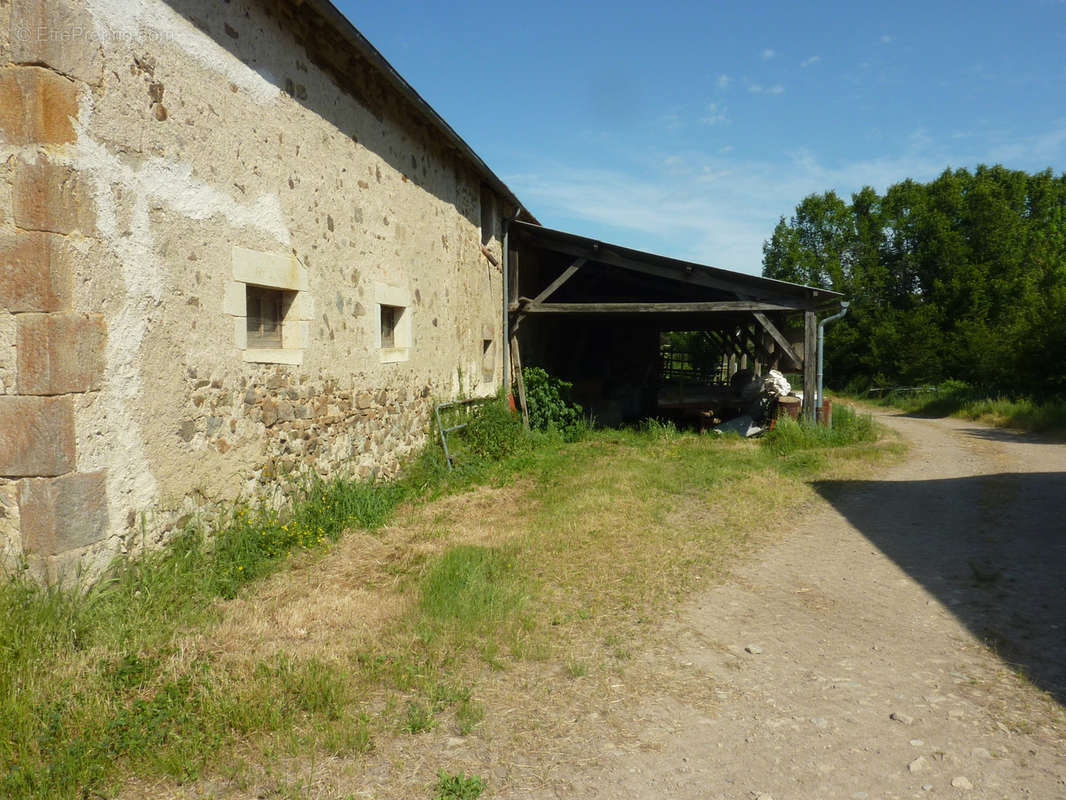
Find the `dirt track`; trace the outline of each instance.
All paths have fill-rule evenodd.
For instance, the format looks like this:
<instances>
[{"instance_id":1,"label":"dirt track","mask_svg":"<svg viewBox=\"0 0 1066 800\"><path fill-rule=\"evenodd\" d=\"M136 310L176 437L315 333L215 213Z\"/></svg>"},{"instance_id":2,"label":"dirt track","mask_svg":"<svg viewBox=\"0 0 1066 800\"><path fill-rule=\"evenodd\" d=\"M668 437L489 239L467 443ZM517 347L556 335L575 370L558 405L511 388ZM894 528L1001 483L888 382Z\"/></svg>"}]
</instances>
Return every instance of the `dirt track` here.
<instances>
[{"instance_id":1,"label":"dirt track","mask_svg":"<svg viewBox=\"0 0 1066 800\"><path fill-rule=\"evenodd\" d=\"M129 788L126 797L429 798L439 769L486 777L485 799L663 798L673 800L885 800L891 798L1066 799L1066 446L963 422L880 415L913 445L906 459L873 481L824 482L815 488L827 501L738 566L729 579L694 595L661 629L638 635L624 661L590 651L591 670L578 677L555 660L519 662L476 678L476 696L488 711L482 726L465 738L445 724L428 734L384 736L372 754L307 763L306 759L275 765L280 779Z\"/></svg>"},{"instance_id":2,"label":"dirt track","mask_svg":"<svg viewBox=\"0 0 1066 800\"><path fill-rule=\"evenodd\" d=\"M892 415L883 419L914 445L910 456L879 480L817 487L830 504L739 571L737 579L706 591L684 610L657 648L640 659L643 674L663 674L662 686L631 687L612 729L638 732L608 741L579 769L560 764L545 785L489 793L496 797L767 799L972 797L977 798L1066 798L1066 514L1066 446L954 420L924 420ZM685 673L715 688L705 703L671 689Z\"/></svg>"}]
</instances>

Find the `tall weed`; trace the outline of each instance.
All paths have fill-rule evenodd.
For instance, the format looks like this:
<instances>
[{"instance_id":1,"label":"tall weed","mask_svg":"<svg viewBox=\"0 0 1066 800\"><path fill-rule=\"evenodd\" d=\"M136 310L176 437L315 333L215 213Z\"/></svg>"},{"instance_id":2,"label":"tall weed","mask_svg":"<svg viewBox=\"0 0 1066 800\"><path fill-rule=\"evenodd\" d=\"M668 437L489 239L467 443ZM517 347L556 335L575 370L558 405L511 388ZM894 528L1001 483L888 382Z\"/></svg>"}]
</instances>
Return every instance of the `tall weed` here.
<instances>
[{"instance_id":1,"label":"tall weed","mask_svg":"<svg viewBox=\"0 0 1066 800\"><path fill-rule=\"evenodd\" d=\"M462 431L462 438L470 452L484 460L495 461L508 457L529 445L520 419L502 398L497 399L482 406Z\"/></svg>"},{"instance_id":2,"label":"tall weed","mask_svg":"<svg viewBox=\"0 0 1066 800\"><path fill-rule=\"evenodd\" d=\"M803 450L846 446L862 442L871 442L877 439L876 427L870 415L856 413L849 405L834 406L831 426L796 421L784 415L778 419L773 429L765 434L760 441L776 455L786 455Z\"/></svg>"}]
</instances>

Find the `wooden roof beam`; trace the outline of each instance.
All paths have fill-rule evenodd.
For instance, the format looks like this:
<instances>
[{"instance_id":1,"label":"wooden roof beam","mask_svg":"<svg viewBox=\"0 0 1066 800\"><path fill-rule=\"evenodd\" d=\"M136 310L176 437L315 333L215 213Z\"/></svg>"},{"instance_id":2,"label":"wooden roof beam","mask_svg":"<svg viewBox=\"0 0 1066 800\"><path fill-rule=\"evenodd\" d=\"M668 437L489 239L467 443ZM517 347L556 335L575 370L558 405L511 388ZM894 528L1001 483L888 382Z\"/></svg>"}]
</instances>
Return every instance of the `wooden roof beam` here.
<instances>
[{"instance_id":1,"label":"wooden roof beam","mask_svg":"<svg viewBox=\"0 0 1066 800\"><path fill-rule=\"evenodd\" d=\"M760 313L764 311L793 311L797 310L794 306L775 303L742 300L732 301L689 302L651 302L647 303L633 302L587 303L543 303L535 299L521 298L513 310L520 310L522 314L546 314L661 313L673 314L679 313L750 312Z\"/></svg>"},{"instance_id":2,"label":"wooden roof beam","mask_svg":"<svg viewBox=\"0 0 1066 800\"><path fill-rule=\"evenodd\" d=\"M783 310L796 311L821 307L826 301L815 296L799 299L793 294L769 290L764 286L753 285L765 279L755 278L749 283L710 273L695 265L686 268L681 265L675 267L631 258L616 252L605 246L588 246L579 242L534 240L535 246L545 249L609 265L679 282L715 289L734 294L750 295L754 292L781 304ZM808 289L809 293L816 291Z\"/></svg>"}]
</instances>

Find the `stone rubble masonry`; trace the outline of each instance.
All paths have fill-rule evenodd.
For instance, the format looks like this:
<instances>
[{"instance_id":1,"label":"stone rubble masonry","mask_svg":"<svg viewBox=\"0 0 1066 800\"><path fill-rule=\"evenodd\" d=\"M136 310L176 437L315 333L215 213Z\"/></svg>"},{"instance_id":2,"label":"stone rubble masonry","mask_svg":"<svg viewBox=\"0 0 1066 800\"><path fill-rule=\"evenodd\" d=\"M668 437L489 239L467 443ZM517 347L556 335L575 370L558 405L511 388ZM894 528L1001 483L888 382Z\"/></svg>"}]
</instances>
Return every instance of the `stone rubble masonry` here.
<instances>
[{"instance_id":1,"label":"stone rubble masonry","mask_svg":"<svg viewBox=\"0 0 1066 800\"><path fill-rule=\"evenodd\" d=\"M10 145L43 144L62 144L74 141L75 137L72 121L78 114L77 90L74 81L48 70L37 67L0 67L0 134Z\"/></svg>"},{"instance_id":2,"label":"stone rubble masonry","mask_svg":"<svg viewBox=\"0 0 1066 800\"><path fill-rule=\"evenodd\" d=\"M481 177L464 158L454 153L371 70L359 70L349 88L306 60L323 49L294 0L293 17L273 22L272 4L196 3L196 19L163 20L156 38L143 22L144 36L128 42L93 15L122 13L122 4L70 0L0 1L0 107L0 314L4 352L0 404L0 496L10 510L0 534L31 558L31 568L52 581L67 567L127 545L138 529L155 545L193 520L208 520L228 497L254 497L281 506L303 472L387 478L427 439L433 399L454 396L456 367L473 376L479 367L481 317L495 318L503 273L491 273L487 292L478 244ZM229 258L214 253L220 243L300 261L311 285L279 287L322 305L314 321L301 319L302 339L313 341L304 370L241 361L231 346L232 322L217 313L216 299L227 291L247 299ZM139 231L127 229L127 214L147 188L119 179L96 194L90 177L69 166L69 157L98 147L135 171L161 159L190 168L175 186L152 183L151 234L131 242L152 254L127 265L99 256ZM410 363L383 366L378 357L377 284L411 289L410 315L419 325ZM141 339L135 326L106 328L98 312L122 306L122 266L149 269L163 299ZM134 352L143 386L137 398L117 400L105 373L108 336L116 352ZM260 60L276 69L307 73L295 93L277 95L247 64ZM140 423L135 437L145 452L125 458L109 426L126 415ZM159 488L126 492L142 463ZM115 215L118 231L97 231L97 214ZM186 208L193 196L210 198L203 216ZM189 21L202 30L206 49L193 40ZM208 28L230 34L212 43ZM92 112L79 120L80 98Z\"/></svg>"},{"instance_id":3,"label":"stone rubble masonry","mask_svg":"<svg viewBox=\"0 0 1066 800\"><path fill-rule=\"evenodd\" d=\"M102 314L82 314L65 312L46 314L19 314L16 344L17 362L17 393L21 395L52 395L100 390L104 368L104 345L106 334L106 327Z\"/></svg>"},{"instance_id":4,"label":"stone rubble masonry","mask_svg":"<svg viewBox=\"0 0 1066 800\"><path fill-rule=\"evenodd\" d=\"M0 240L0 307L12 313L59 311L70 307L72 291L72 271L68 252L64 245L63 237L39 232L19 232L5 241Z\"/></svg>"},{"instance_id":5,"label":"stone rubble masonry","mask_svg":"<svg viewBox=\"0 0 1066 800\"><path fill-rule=\"evenodd\" d=\"M56 478L30 478L19 482L18 500L24 550L40 556L56 555L93 544L104 537L108 529L108 514L106 488L106 470L89 473L71 474Z\"/></svg>"},{"instance_id":6,"label":"stone rubble masonry","mask_svg":"<svg viewBox=\"0 0 1066 800\"><path fill-rule=\"evenodd\" d=\"M85 185L76 171L69 167L52 163L46 155L40 154L35 163L22 166L16 171L13 190L13 214L16 227L26 230L68 234L79 232L90 236L95 228L95 211L89 187Z\"/></svg>"},{"instance_id":7,"label":"stone rubble masonry","mask_svg":"<svg viewBox=\"0 0 1066 800\"><path fill-rule=\"evenodd\" d=\"M46 397L0 396L0 477L19 477L58 476L73 471L75 463L75 434L73 401L70 396Z\"/></svg>"}]
</instances>

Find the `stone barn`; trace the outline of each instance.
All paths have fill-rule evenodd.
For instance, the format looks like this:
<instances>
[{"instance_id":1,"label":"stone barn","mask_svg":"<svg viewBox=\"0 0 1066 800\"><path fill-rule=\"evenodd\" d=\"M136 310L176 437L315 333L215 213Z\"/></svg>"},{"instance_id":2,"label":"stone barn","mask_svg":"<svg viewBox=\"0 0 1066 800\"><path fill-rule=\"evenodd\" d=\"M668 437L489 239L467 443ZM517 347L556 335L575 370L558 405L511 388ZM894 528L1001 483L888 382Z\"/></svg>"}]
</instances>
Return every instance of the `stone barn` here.
<instances>
[{"instance_id":1,"label":"stone barn","mask_svg":"<svg viewBox=\"0 0 1066 800\"><path fill-rule=\"evenodd\" d=\"M92 572L144 538L151 545L226 499L277 492L277 476L299 469L388 476L424 439L433 401L497 392L504 366L503 225L511 217L532 221L506 186L327 0L0 0L0 544L6 564L23 562L47 580L68 574L78 562Z\"/></svg>"}]
</instances>

